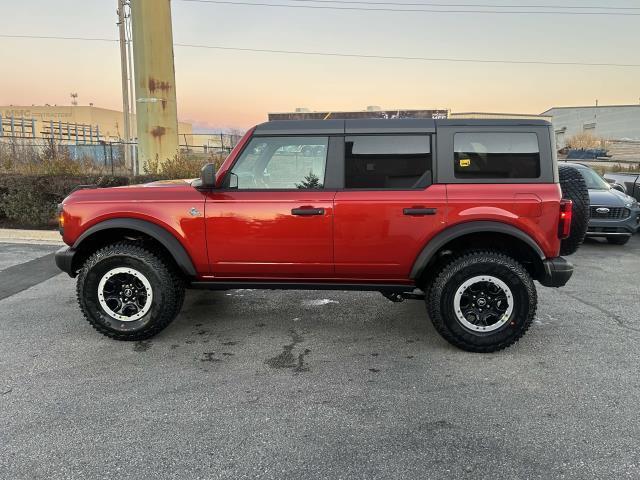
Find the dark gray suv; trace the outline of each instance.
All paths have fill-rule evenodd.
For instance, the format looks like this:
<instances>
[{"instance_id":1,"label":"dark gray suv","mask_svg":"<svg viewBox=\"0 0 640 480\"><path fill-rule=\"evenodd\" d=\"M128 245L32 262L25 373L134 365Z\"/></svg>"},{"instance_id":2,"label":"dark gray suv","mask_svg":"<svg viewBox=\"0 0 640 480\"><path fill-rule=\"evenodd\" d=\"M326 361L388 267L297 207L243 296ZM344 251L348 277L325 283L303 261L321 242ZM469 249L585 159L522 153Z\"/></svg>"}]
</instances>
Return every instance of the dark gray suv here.
<instances>
[{"instance_id":1,"label":"dark gray suv","mask_svg":"<svg viewBox=\"0 0 640 480\"><path fill-rule=\"evenodd\" d=\"M638 229L640 225L640 206L636 199L614 188L595 171L586 165L562 162L562 164L574 168L579 171L585 180L589 190L590 204L590 219L586 237L605 237L609 243L620 245L626 244L630 238Z\"/></svg>"}]
</instances>

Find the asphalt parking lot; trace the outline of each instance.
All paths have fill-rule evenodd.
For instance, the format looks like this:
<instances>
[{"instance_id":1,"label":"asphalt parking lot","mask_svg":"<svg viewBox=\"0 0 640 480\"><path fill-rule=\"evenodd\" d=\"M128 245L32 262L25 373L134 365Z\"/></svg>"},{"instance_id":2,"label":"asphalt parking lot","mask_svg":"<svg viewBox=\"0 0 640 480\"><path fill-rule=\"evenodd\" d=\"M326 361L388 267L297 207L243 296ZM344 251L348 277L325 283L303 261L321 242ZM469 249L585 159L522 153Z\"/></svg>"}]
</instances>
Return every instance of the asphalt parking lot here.
<instances>
[{"instance_id":1,"label":"asphalt parking lot","mask_svg":"<svg viewBox=\"0 0 640 480\"><path fill-rule=\"evenodd\" d=\"M77 307L73 280L43 267L55 247L0 244L0 346L0 478L307 478L577 478L640 478L640 234L623 247L590 241L572 258L577 270L567 288L556 290L538 286L540 301L536 323L519 343L501 353L484 355L465 353L450 346L435 333L419 300L393 304L377 293L233 291L229 292L189 292L181 316L166 330L149 342L119 343L97 334L83 319ZM38 284L26 289L33 273L39 271Z\"/></svg>"}]
</instances>

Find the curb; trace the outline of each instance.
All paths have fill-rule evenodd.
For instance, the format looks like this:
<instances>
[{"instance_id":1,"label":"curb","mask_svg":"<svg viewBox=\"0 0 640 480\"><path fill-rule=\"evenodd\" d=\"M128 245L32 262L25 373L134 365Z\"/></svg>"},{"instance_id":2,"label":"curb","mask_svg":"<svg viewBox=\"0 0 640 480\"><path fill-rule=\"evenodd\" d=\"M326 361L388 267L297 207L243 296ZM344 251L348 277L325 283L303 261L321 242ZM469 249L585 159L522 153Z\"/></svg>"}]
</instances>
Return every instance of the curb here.
<instances>
[{"instance_id":1,"label":"curb","mask_svg":"<svg viewBox=\"0 0 640 480\"><path fill-rule=\"evenodd\" d=\"M0 229L0 243L40 244L43 245L59 245L63 247L64 243L58 231L50 230L32 230L10 229Z\"/></svg>"}]
</instances>

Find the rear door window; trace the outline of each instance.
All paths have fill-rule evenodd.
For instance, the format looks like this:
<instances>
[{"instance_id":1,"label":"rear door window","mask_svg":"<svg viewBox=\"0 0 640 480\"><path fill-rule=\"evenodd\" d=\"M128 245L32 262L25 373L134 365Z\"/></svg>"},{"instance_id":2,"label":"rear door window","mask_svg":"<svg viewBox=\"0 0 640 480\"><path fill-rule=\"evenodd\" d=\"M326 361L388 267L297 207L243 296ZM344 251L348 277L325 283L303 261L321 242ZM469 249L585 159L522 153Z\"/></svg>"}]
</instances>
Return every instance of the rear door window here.
<instances>
[{"instance_id":1,"label":"rear door window","mask_svg":"<svg viewBox=\"0 0 640 480\"><path fill-rule=\"evenodd\" d=\"M540 152L537 135L533 133L517 132L512 133L476 132L463 132L454 134L454 173L456 178L465 179L527 179L540 177Z\"/></svg>"},{"instance_id":2,"label":"rear door window","mask_svg":"<svg viewBox=\"0 0 640 480\"><path fill-rule=\"evenodd\" d=\"M345 188L352 189L416 189L425 188L432 183L432 166L431 139L429 135L353 135L345 137Z\"/></svg>"}]
</instances>

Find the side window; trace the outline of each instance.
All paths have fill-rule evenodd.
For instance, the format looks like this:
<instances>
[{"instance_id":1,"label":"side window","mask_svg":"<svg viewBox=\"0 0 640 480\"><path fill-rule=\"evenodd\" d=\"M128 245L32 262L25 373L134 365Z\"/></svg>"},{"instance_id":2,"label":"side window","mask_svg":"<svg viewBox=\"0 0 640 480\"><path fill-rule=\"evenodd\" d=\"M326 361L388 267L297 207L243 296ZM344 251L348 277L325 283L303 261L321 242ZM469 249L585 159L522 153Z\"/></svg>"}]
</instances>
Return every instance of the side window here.
<instances>
[{"instance_id":1,"label":"side window","mask_svg":"<svg viewBox=\"0 0 640 480\"><path fill-rule=\"evenodd\" d=\"M230 186L239 189L320 189L324 186L328 141L328 137L257 137L252 139L232 169L230 176Z\"/></svg>"},{"instance_id":2,"label":"side window","mask_svg":"<svg viewBox=\"0 0 640 480\"><path fill-rule=\"evenodd\" d=\"M358 189L416 189L425 188L432 183L432 167L431 140L429 135L363 135L361 136L346 136L345 141L345 188Z\"/></svg>"},{"instance_id":3,"label":"side window","mask_svg":"<svg viewBox=\"0 0 640 480\"><path fill-rule=\"evenodd\" d=\"M467 133L455 133L454 138L454 170L456 178L466 179L507 178L538 178L540 174L540 154L537 135L533 133L515 133L469 132Z\"/></svg>"}]
</instances>

